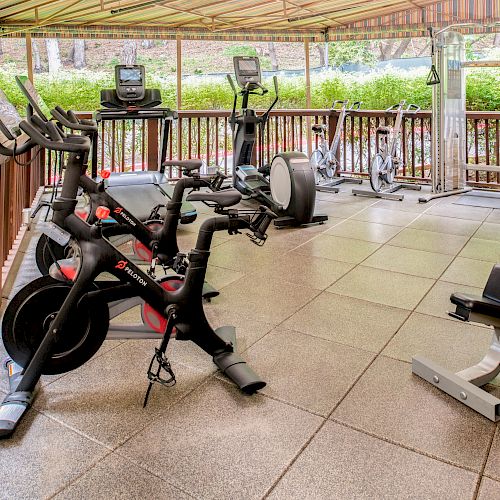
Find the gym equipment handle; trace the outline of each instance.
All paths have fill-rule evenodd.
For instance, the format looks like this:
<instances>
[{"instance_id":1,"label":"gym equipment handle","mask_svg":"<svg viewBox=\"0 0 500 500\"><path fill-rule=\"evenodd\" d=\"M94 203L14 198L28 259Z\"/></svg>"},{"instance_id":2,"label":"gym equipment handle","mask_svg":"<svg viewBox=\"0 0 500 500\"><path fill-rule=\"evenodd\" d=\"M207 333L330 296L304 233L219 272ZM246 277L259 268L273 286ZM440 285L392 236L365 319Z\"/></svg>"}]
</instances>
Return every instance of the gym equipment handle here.
<instances>
[{"instance_id":1,"label":"gym equipment handle","mask_svg":"<svg viewBox=\"0 0 500 500\"><path fill-rule=\"evenodd\" d=\"M58 138L48 138L34 125L29 122L33 119L31 117L30 121L24 120L20 123L20 128L37 144L47 149L72 153L82 153L90 151L90 142L89 138L81 136L76 136L64 138L59 134Z\"/></svg>"},{"instance_id":2,"label":"gym equipment handle","mask_svg":"<svg viewBox=\"0 0 500 500\"><path fill-rule=\"evenodd\" d=\"M67 112L59 106L56 106L51 112L52 116L60 123L64 126L72 130L86 131L93 132L97 131L97 124L82 124L73 111L69 110Z\"/></svg>"}]
</instances>

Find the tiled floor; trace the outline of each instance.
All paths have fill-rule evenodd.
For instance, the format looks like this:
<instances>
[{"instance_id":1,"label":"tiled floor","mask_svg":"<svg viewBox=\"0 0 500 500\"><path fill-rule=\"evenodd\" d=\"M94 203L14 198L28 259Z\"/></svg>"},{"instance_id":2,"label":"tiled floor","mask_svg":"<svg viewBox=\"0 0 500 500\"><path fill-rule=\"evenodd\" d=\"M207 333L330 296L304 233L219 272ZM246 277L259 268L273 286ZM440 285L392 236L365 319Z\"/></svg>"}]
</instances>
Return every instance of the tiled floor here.
<instances>
[{"instance_id":1,"label":"tiled floor","mask_svg":"<svg viewBox=\"0 0 500 500\"><path fill-rule=\"evenodd\" d=\"M452 291L480 293L494 262L500 262L500 210L455 205L452 197L419 206L417 193L409 191L403 203L350 196L350 186L343 186L341 194L318 193L318 208L331 216L327 224L299 229L270 230L268 244L259 249L244 237L221 234L215 239L208 278L222 293L205 308L213 325L234 324L238 330L238 350L269 383L259 396L245 397L220 375L206 355L189 343L173 342L170 356L179 381L174 389L155 387L148 408L141 408L146 385L145 374L155 341L107 342L95 357L80 369L58 377L45 378L34 408L13 439L0 443L0 498L61 498L256 499L261 498L306 499L500 499L500 428L411 374L411 356L422 353L454 371L476 362L488 345L491 333L485 326L460 323L446 315ZM35 276L31 243L14 290ZM180 229L180 244L191 246L198 223ZM0 391L6 392L5 376L1 374Z\"/></svg>"}]
</instances>

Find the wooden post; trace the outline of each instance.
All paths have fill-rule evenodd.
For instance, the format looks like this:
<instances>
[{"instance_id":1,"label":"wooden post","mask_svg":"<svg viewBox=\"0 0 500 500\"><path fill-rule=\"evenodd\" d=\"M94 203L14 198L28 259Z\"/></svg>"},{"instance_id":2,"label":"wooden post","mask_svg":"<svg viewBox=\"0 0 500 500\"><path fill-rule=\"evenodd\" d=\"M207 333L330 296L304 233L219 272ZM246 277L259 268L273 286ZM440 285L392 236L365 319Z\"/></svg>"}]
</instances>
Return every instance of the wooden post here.
<instances>
[{"instance_id":1,"label":"wooden post","mask_svg":"<svg viewBox=\"0 0 500 500\"><path fill-rule=\"evenodd\" d=\"M26 47L27 67L28 77L31 82L34 82L33 63L32 46L32 42L31 33L27 32L25 37Z\"/></svg>"},{"instance_id":2,"label":"wooden post","mask_svg":"<svg viewBox=\"0 0 500 500\"><path fill-rule=\"evenodd\" d=\"M311 93L310 70L310 61L309 44L309 40L304 40L305 62L305 72L306 94L306 108L309 109L311 108ZM307 150L309 156L312 152L312 144L311 121L311 117L307 115L306 120L306 124Z\"/></svg>"},{"instance_id":3,"label":"wooden post","mask_svg":"<svg viewBox=\"0 0 500 500\"><path fill-rule=\"evenodd\" d=\"M177 110L182 110L182 40L180 35L177 35L176 40L176 62L177 90L176 94L177 98ZM182 118L177 119L177 155L179 160L182 159Z\"/></svg>"}]
</instances>

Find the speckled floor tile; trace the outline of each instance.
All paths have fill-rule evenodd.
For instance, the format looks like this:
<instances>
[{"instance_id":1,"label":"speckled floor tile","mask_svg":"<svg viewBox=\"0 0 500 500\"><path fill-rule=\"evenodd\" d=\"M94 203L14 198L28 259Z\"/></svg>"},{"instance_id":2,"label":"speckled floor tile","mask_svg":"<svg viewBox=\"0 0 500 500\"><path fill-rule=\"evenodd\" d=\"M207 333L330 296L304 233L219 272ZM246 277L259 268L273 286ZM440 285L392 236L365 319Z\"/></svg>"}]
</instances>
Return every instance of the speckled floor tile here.
<instances>
[{"instance_id":1,"label":"speckled floor tile","mask_svg":"<svg viewBox=\"0 0 500 500\"><path fill-rule=\"evenodd\" d=\"M223 305L218 304L216 299L204 307L205 313L213 329L214 328L230 325L236 327L236 345L238 353L244 351L273 329L273 324L255 319L252 311L250 310L243 312L236 309L231 309ZM199 347L192 345L198 351L199 355L190 360L186 359L186 347L183 347L183 351L181 360L185 364L191 365L193 362L195 367L199 365L199 357L207 355L198 348ZM173 345L175 350L175 342Z\"/></svg>"},{"instance_id":2,"label":"speckled floor tile","mask_svg":"<svg viewBox=\"0 0 500 500\"><path fill-rule=\"evenodd\" d=\"M452 255L458 254L466 243L469 237L432 232L434 231L429 231L406 228L398 234L390 241L390 245L393 246L408 248L430 252Z\"/></svg>"},{"instance_id":3,"label":"speckled floor tile","mask_svg":"<svg viewBox=\"0 0 500 500\"><path fill-rule=\"evenodd\" d=\"M269 382L262 392L280 400L290 403L326 417L373 358L374 354L302 334L298 332L278 327L250 348L245 354L245 358L259 375Z\"/></svg>"},{"instance_id":4,"label":"speckled floor tile","mask_svg":"<svg viewBox=\"0 0 500 500\"><path fill-rule=\"evenodd\" d=\"M316 212L320 213L324 213L330 216L338 218L346 218L350 217L364 209L367 205L355 203L336 203L322 202L317 204Z\"/></svg>"},{"instance_id":5,"label":"speckled floor tile","mask_svg":"<svg viewBox=\"0 0 500 500\"><path fill-rule=\"evenodd\" d=\"M421 302L416 309L417 312L455 321L460 321L453 318L446 313L449 311L454 311L455 307L450 301L450 294L457 292L482 296L483 289L478 287L474 287L441 281L437 281Z\"/></svg>"},{"instance_id":6,"label":"speckled floor tile","mask_svg":"<svg viewBox=\"0 0 500 500\"><path fill-rule=\"evenodd\" d=\"M484 473L486 475L500 482L500 428L497 427L492 447L491 447Z\"/></svg>"},{"instance_id":7,"label":"speckled floor tile","mask_svg":"<svg viewBox=\"0 0 500 500\"><path fill-rule=\"evenodd\" d=\"M485 222L492 223L500 223L500 209L493 209L489 216L487 217Z\"/></svg>"},{"instance_id":8,"label":"speckled floor tile","mask_svg":"<svg viewBox=\"0 0 500 500\"><path fill-rule=\"evenodd\" d=\"M458 371L476 363L483 357L490 343L492 331L469 323L458 322L425 315L418 313L413 313L386 347L382 354L407 362L411 362L412 356L421 355L431 359L439 364L452 371Z\"/></svg>"},{"instance_id":9,"label":"speckled floor tile","mask_svg":"<svg viewBox=\"0 0 500 500\"><path fill-rule=\"evenodd\" d=\"M265 246L260 248L254 244L247 238L240 235L239 239L235 237L234 240L226 242L214 248L209 257L209 264L215 266L240 272L247 273L256 269L263 265L271 263L283 256L281 251L268 249Z\"/></svg>"},{"instance_id":10,"label":"speckled floor tile","mask_svg":"<svg viewBox=\"0 0 500 500\"><path fill-rule=\"evenodd\" d=\"M0 440L0 481L1 487L0 498L9 498L24 499L47 498L54 494L66 484L77 478L89 468L109 453L108 449L82 436L34 410L30 410L24 418L13 437L7 440Z\"/></svg>"},{"instance_id":11,"label":"speckled floor tile","mask_svg":"<svg viewBox=\"0 0 500 500\"><path fill-rule=\"evenodd\" d=\"M209 265L207 269L206 280L210 285L218 290L243 277L245 274L244 272L227 269L220 267Z\"/></svg>"},{"instance_id":12,"label":"speckled floor tile","mask_svg":"<svg viewBox=\"0 0 500 500\"><path fill-rule=\"evenodd\" d=\"M291 251L280 260L268 265L263 269L257 273L248 276L247 280L255 280L259 282L263 279L285 279L290 282L304 287L308 287L320 290L325 289L344 275L355 265L353 264L316 257L302 255Z\"/></svg>"},{"instance_id":13,"label":"speckled floor tile","mask_svg":"<svg viewBox=\"0 0 500 500\"><path fill-rule=\"evenodd\" d=\"M299 247L293 251L303 255L308 255L321 258L328 258L334 260L356 264L362 261L380 247L380 244L345 238L327 235L320 235L309 242Z\"/></svg>"},{"instance_id":14,"label":"speckled floor tile","mask_svg":"<svg viewBox=\"0 0 500 500\"><path fill-rule=\"evenodd\" d=\"M322 422L321 418L260 395L244 396L224 382L213 380L192 393L158 421L133 438L119 449L119 453L198 498L213 499L237 498L254 499L260 498L274 483Z\"/></svg>"},{"instance_id":15,"label":"speckled floor tile","mask_svg":"<svg viewBox=\"0 0 500 500\"><path fill-rule=\"evenodd\" d=\"M500 242L500 229L498 224L489 222L484 222L474 235L473 237L487 240L491 240L495 241Z\"/></svg>"},{"instance_id":16,"label":"speckled floor tile","mask_svg":"<svg viewBox=\"0 0 500 500\"><path fill-rule=\"evenodd\" d=\"M110 353L88 363L48 386L40 393L35 403L36 408L95 439L112 447L118 446L139 430L149 424L151 420L161 415L181 397L201 383L212 372L200 371L179 364L175 355L171 356L172 367L177 376L177 384L171 388L165 388L158 385L153 388L148 406L144 410L142 405L148 384L146 373L157 342L151 341L129 341Z\"/></svg>"},{"instance_id":17,"label":"speckled floor tile","mask_svg":"<svg viewBox=\"0 0 500 500\"><path fill-rule=\"evenodd\" d=\"M326 234L347 238L355 239L377 243L385 243L396 235L400 231L399 227L382 224L349 219L338 225L328 230Z\"/></svg>"},{"instance_id":18,"label":"speckled floor tile","mask_svg":"<svg viewBox=\"0 0 500 500\"><path fill-rule=\"evenodd\" d=\"M457 257L439 279L443 281L475 287L479 287L483 289L486 284L488 278L493 267L493 263L489 262Z\"/></svg>"},{"instance_id":19,"label":"speckled floor tile","mask_svg":"<svg viewBox=\"0 0 500 500\"><path fill-rule=\"evenodd\" d=\"M468 220L483 221L490 214L492 210L487 208L459 205L454 204L448 200L441 200L441 202L431 207L426 213L430 215L434 215Z\"/></svg>"},{"instance_id":20,"label":"speckled floor tile","mask_svg":"<svg viewBox=\"0 0 500 500\"><path fill-rule=\"evenodd\" d=\"M60 500L70 500L94 498L104 498L112 500L155 498L165 500L186 500L194 498L127 460L115 454L111 454L53 498Z\"/></svg>"},{"instance_id":21,"label":"speckled floor tile","mask_svg":"<svg viewBox=\"0 0 500 500\"><path fill-rule=\"evenodd\" d=\"M495 263L500 261L500 242L475 237L471 239L460 253L459 257L480 260Z\"/></svg>"},{"instance_id":22,"label":"speckled floor tile","mask_svg":"<svg viewBox=\"0 0 500 500\"><path fill-rule=\"evenodd\" d=\"M380 356L369 368L334 412L332 418L379 437L401 444L456 465L479 471L486 457L490 440L495 428L493 423L416 376L412 374L410 364Z\"/></svg>"},{"instance_id":23,"label":"speckled floor tile","mask_svg":"<svg viewBox=\"0 0 500 500\"><path fill-rule=\"evenodd\" d=\"M391 210L383 208L377 208L377 206L370 206L361 212L353 216L352 219L369 222L395 226L405 226L409 224L417 218L418 214L396 210Z\"/></svg>"},{"instance_id":24,"label":"speckled floor tile","mask_svg":"<svg viewBox=\"0 0 500 500\"><path fill-rule=\"evenodd\" d=\"M392 246L385 245L366 260L363 265L411 275L428 278L438 278L453 260L452 256Z\"/></svg>"},{"instance_id":25,"label":"speckled floor tile","mask_svg":"<svg viewBox=\"0 0 500 500\"><path fill-rule=\"evenodd\" d=\"M249 315L259 321L275 324L280 323L309 301L320 292L311 288L308 288L286 281L286 277L280 280L273 278L266 278L259 281L257 286L248 288L248 281L246 277L221 289L221 294L217 299L217 304L228 309L244 311L244 315Z\"/></svg>"},{"instance_id":26,"label":"speckled floor tile","mask_svg":"<svg viewBox=\"0 0 500 500\"><path fill-rule=\"evenodd\" d=\"M483 476L479 492L478 500L500 500L500 482L495 481Z\"/></svg>"},{"instance_id":27,"label":"speckled floor tile","mask_svg":"<svg viewBox=\"0 0 500 500\"><path fill-rule=\"evenodd\" d=\"M284 327L328 340L374 352L378 352L398 329L408 316L409 312L402 309L389 307L349 297L342 296L330 293L323 293L316 298L283 323ZM370 317L370 321L365 320Z\"/></svg>"},{"instance_id":28,"label":"speckled floor tile","mask_svg":"<svg viewBox=\"0 0 500 500\"><path fill-rule=\"evenodd\" d=\"M434 215L429 215L426 213L410 224L410 228L414 229L430 231L436 232L442 234L451 234L459 236L472 236L476 230L480 227L481 223L480 221L472 221L461 219L457 219Z\"/></svg>"},{"instance_id":29,"label":"speckled floor tile","mask_svg":"<svg viewBox=\"0 0 500 500\"><path fill-rule=\"evenodd\" d=\"M365 266L358 266L351 271L326 290L330 292L357 298L391 306L410 310L414 308L424 296L434 283L434 280L417 276L413 276Z\"/></svg>"},{"instance_id":30,"label":"speckled floor tile","mask_svg":"<svg viewBox=\"0 0 500 500\"><path fill-rule=\"evenodd\" d=\"M270 499L352 499L415 499L426 500L433 498L452 500L468 500L472 498L477 478L476 474L443 463L337 424L328 422L320 431L279 483L271 494Z\"/></svg>"},{"instance_id":31,"label":"speckled floor tile","mask_svg":"<svg viewBox=\"0 0 500 500\"><path fill-rule=\"evenodd\" d=\"M408 192L404 191L401 193L405 195L405 199L403 202L390 200L381 200L377 202L374 206L376 208L381 208L391 210L397 210L403 212L407 212L416 214L420 214L429 210L429 208L437 203L435 200L429 203L423 204L418 203L416 200L410 200L407 196Z\"/></svg>"}]
</instances>

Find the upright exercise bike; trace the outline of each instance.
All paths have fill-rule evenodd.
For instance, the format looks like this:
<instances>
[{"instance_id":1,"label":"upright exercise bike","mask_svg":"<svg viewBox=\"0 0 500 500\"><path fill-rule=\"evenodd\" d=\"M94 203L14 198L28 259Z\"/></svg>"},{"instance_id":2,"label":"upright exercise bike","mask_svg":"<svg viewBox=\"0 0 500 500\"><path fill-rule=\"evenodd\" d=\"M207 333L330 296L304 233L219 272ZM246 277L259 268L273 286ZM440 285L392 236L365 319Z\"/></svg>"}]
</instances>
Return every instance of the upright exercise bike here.
<instances>
[{"instance_id":1,"label":"upright exercise bike","mask_svg":"<svg viewBox=\"0 0 500 500\"><path fill-rule=\"evenodd\" d=\"M277 215L274 224L279 227L326 222L328 215L314 215L316 194L315 185L315 175L306 154L299 152L286 152L275 155L270 166L269 179L251 163L258 127L262 138L271 111L279 100L277 78L274 77L275 98L267 111L258 117L254 110L248 108L249 95L265 95L269 91L261 84L261 71L258 57L234 56L234 63L236 82L240 89L239 92L231 76L226 75L234 93L233 109L229 120L233 136L233 186L243 194L256 199L267 206ZM241 114L236 113L238 96L242 97Z\"/></svg>"},{"instance_id":2,"label":"upright exercise bike","mask_svg":"<svg viewBox=\"0 0 500 500\"><path fill-rule=\"evenodd\" d=\"M348 109L349 100L335 100L332 105L331 110L338 112L337 122L331 143L329 145L326 136L326 132L327 128L325 124L313 124L312 130L318 137L319 143L317 148L311 155L310 161L316 173L316 191L337 193L339 190L338 185L346 182L359 184L363 183L361 179L346 177L340 174L341 167L338 156L339 147L344 129L346 117L351 113L359 110L362 103L359 101L354 102Z\"/></svg>"},{"instance_id":3,"label":"upright exercise bike","mask_svg":"<svg viewBox=\"0 0 500 500\"><path fill-rule=\"evenodd\" d=\"M167 385L176 382L172 367L165 353L171 336L179 340L191 340L212 357L215 364L245 393L252 394L266 385L234 350L235 334L233 327L223 327L213 331L203 311L202 291L214 231L225 231L235 234L244 229L249 230L253 241L258 244L265 242L267 229L275 215L265 207L249 212L228 208L241 201L241 194L234 190L204 193L196 191L187 197L192 201L202 201L213 204L220 216L207 219L201 226L195 248L188 254L185 278L181 280L155 280L153 272L146 273L125 258L107 239L102 223L109 215L110 209L100 206L96 211L97 221L91 225L74 214L80 178L86 166L85 158L90 148L90 139L82 136L65 136L52 122L42 123L32 117L20 123L20 127L31 139L23 147L10 149L11 156L36 144L49 150L67 153L68 159L60 196L53 203L53 222L68 240L73 239L81 250L78 266L73 275L57 274L43 277L21 289L11 301L4 315L2 327L3 342L8 354L22 369L0 407L0 437L10 436L33 401L35 388L42 374L57 374L72 370L82 365L95 354L108 334L109 324L109 304L139 296L157 315L163 335L160 347L156 349L147 373L151 384L157 382ZM102 281L97 278L103 271L113 275L118 281Z\"/></svg>"}]
</instances>

